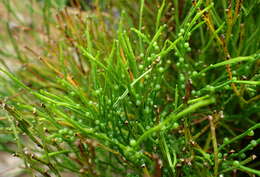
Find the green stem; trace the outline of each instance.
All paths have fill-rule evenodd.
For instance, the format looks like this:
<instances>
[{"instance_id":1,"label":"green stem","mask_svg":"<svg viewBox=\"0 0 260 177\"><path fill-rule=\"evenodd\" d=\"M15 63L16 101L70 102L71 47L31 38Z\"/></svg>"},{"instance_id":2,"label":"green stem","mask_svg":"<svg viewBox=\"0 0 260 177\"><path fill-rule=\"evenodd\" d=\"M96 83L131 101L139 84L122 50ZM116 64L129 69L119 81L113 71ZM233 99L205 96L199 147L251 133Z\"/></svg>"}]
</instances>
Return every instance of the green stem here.
<instances>
[{"instance_id":1,"label":"green stem","mask_svg":"<svg viewBox=\"0 0 260 177\"><path fill-rule=\"evenodd\" d=\"M238 169L242 171L255 174L259 176L260 176L260 171L258 170L253 169L242 165L240 165Z\"/></svg>"},{"instance_id":2,"label":"green stem","mask_svg":"<svg viewBox=\"0 0 260 177\"><path fill-rule=\"evenodd\" d=\"M181 118L182 117L193 112L202 107L206 106L215 102L215 98L212 97L212 98L205 100L202 101L194 104L185 109L176 115L175 113L170 114L165 120L156 126L155 126L151 128L141 135L134 146L138 147L141 143L143 141L147 138L152 134L158 131L164 129L162 128L171 122L175 122Z\"/></svg>"},{"instance_id":3,"label":"green stem","mask_svg":"<svg viewBox=\"0 0 260 177\"><path fill-rule=\"evenodd\" d=\"M141 0L140 3L140 10L139 14L140 12L139 17L139 25L138 29L141 33L142 29L142 25L143 17L144 1L146 0ZM141 53L143 53L143 48L142 39L139 35L139 42Z\"/></svg>"},{"instance_id":4,"label":"green stem","mask_svg":"<svg viewBox=\"0 0 260 177\"><path fill-rule=\"evenodd\" d=\"M249 132L254 130L258 128L260 128L260 123L257 124L250 128L246 131L243 133L235 137L227 142L225 142L219 147L219 151L223 149L226 145L230 144L246 136L248 136L248 134Z\"/></svg>"}]
</instances>

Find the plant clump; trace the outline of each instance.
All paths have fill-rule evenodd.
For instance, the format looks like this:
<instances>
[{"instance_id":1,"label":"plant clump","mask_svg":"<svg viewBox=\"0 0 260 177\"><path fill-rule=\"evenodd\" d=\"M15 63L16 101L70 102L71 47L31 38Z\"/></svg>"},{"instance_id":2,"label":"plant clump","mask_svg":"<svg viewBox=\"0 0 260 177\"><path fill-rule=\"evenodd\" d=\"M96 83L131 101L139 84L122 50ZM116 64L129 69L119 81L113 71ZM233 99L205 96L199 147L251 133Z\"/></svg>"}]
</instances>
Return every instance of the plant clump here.
<instances>
[{"instance_id":1,"label":"plant clump","mask_svg":"<svg viewBox=\"0 0 260 177\"><path fill-rule=\"evenodd\" d=\"M247 1L237 0L231 1L195 0L191 1L177 0L139 0L125 1L103 0L83 1L78 0L70 1L32 0L20 5L17 0L10 1L2 0L1 4L9 15L1 20L1 24L6 30L0 32L0 38L4 43L0 49L1 72L0 101L2 108L0 115L0 133L8 135L10 141L16 144L17 148L13 150L0 141L5 150L24 160L26 171L33 176L40 174L44 176L61 176L65 171L78 176L125 176L129 177L140 176L151 177L176 176L229 176L260 175L258 151L260 140L258 133L260 126L260 86L260 52L259 48L260 24L258 10L259 0Z\"/></svg>"}]
</instances>

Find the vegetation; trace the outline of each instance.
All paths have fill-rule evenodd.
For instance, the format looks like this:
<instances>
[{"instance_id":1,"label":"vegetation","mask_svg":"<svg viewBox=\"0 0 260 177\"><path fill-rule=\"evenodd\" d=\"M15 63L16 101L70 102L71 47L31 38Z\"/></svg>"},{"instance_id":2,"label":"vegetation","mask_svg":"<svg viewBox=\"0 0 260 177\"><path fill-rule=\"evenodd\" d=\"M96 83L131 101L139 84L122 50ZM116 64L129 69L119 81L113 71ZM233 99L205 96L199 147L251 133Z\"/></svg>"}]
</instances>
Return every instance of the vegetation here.
<instances>
[{"instance_id":1,"label":"vegetation","mask_svg":"<svg viewBox=\"0 0 260 177\"><path fill-rule=\"evenodd\" d=\"M259 150L260 108L260 29L259 0L246 1L238 0L221 1L205 0L133 0L129 1L119 0L73 1L29 0L25 1L13 0L1 0L1 6L6 12L1 20L0 69L0 103L2 107L0 114L1 149L13 153L24 160L25 165L24 170L33 176L40 174L44 176L61 176L66 171L78 176L140 176L149 177L172 176L248 176L260 175L260 162L257 154ZM9 148L5 142L13 142L18 146L15 150Z\"/></svg>"}]
</instances>

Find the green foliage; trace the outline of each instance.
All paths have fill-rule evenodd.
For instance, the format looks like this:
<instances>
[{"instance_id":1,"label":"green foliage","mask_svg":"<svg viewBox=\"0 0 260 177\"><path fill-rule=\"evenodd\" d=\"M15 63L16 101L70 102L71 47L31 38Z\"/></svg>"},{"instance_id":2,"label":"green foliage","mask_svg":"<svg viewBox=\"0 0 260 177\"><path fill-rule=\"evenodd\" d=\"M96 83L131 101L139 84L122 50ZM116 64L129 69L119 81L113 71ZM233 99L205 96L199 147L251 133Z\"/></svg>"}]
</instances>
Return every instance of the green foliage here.
<instances>
[{"instance_id":1,"label":"green foliage","mask_svg":"<svg viewBox=\"0 0 260 177\"><path fill-rule=\"evenodd\" d=\"M24 160L26 170L33 175L39 173L45 176L62 176L63 172L70 172L77 176L143 176L147 177L174 176L213 176L260 175L259 160L256 156L260 141L256 132L260 130L260 97L259 93L260 77L260 52L259 48L260 24L258 9L259 1L250 2L234 1L183 1L171 0L95 1L84 5L85 12L72 7L62 9L66 1L26 1L25 6L16 6L9 1L1 0L9 14L9 18L1 21L7 32L1 31L0 37L6 44L0 48L1 71L0 104L2 105L0 134L8 134L17 145L16 155ZM28 14L29 8L29 25L19 14ZM14 28L11 21L17 24ZM51 2L65 2L60 4ZM23 139L24 134L28 140ZM7 40L5 33L9 35Z\"/></svg>"}]
</instances>

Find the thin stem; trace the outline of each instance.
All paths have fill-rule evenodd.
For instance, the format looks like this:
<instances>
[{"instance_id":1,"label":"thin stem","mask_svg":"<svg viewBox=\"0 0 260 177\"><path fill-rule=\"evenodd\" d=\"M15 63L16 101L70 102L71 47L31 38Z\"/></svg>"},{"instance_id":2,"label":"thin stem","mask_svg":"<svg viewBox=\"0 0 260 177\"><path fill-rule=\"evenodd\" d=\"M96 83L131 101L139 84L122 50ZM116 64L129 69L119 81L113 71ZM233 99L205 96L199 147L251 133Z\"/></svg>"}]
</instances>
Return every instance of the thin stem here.
<instances>
[{"instance_id":1,"label":"thin stem","mask_svg":"<svg viewBox=\"0 0 260 177\"><path fill-rule=\"evenodd\" d=\"M229 144L230 144L246 136L248 136L249 133L254 130L258 128L260 128L260 123L257 124L245 131L243 131L245 132L235 137L228 141L223 143L219 148L219 151L223 149L223 148Z\"/></svg>"},{"instance_id":2,"label":"thin stem","mask_svg":"<svg viewBox=\"0 0 260 177\"><path fill-rule=\"evenodd\" d=\"M139 20L139 24L138 29L141 33L142 31L142 26L143 18L143 14L144 4L145 0L140 0L140 5ZM143 53L143 46L142 39L139 35L139 44L141 53Z\"/></svg>"},{"instance_id":3,"label":"thin stem","mask_svg":"<svg viewBox=\"0 0 260 177\"><path fill-rule=\"evenodd\" d=\"M215 126L213 122L213 118L212 116L208 116L210 117L208 118L210 123L211 135L212 141L214 152L214 162L215 160L214 169L214 175L217 176L218 174L218 165L219 167L218 152L219 152L218 148L216 135Z\"/></svg>"},{"instance_id":4,"label":"thin stem","mask_svg":"<svg viewBox=\"0 0 260 177\"><path fill-rule=\"evenodd\" d=\"M162 122L156 126L152 128L151 128L145 132L145 133L140 136L135 145L137 148L141 143L141 142L145 140L148 137L155 132L164 129L162 128L171 122L175 122L181 118L182 117L195 111L200 108L214 103L215 101L215 99L213 98L210 99L204 100L194 104L185 109L184 110L177 114L173 113L170 115Z\"/></svg>"}]
</instances>

